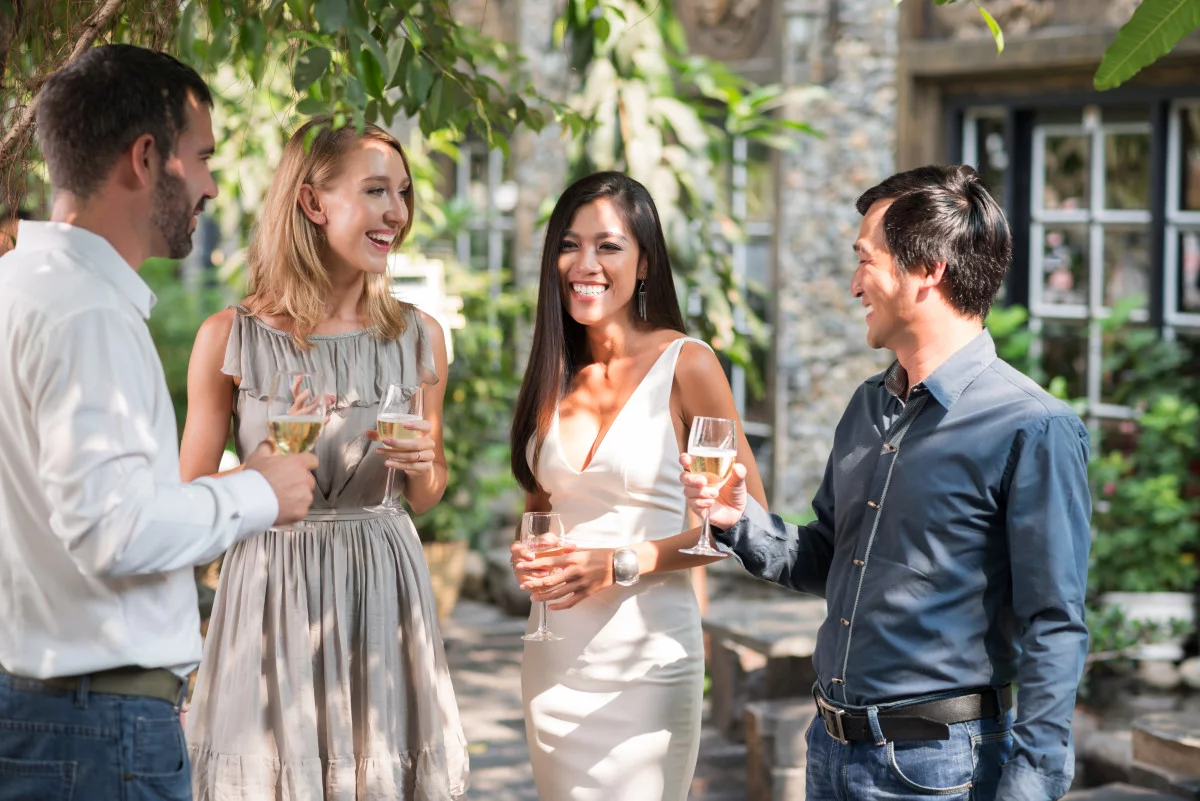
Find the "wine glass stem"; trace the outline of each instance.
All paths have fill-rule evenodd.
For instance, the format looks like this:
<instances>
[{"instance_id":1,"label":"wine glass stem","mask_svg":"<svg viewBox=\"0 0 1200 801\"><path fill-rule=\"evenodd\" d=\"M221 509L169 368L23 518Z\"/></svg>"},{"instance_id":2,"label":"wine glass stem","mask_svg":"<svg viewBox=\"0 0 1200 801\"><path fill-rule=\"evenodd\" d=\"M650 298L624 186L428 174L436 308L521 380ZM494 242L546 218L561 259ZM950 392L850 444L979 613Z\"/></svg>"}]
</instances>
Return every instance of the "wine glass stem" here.
<instances>
[{"instance_id":1,"label":"wine glass stem","mask_svg":"<svg viewBox=\"0 0 1200 801\"><path fill-rule=\"evenodd\" d=\"M697 548L712 550L713 546L710 533L709 514L709 510L704 508L702 518L702 532Z\"/></svg>"},{"instance_id":2,"label":"wine glass stem","mask_svg":"<svg viewBox=\"0 0 1200 801\"><path fill-rule=\"evenodd\" d=\"M538 633L544 635L549 633L547 622L547 602L541 602L539 605L539 614Z\"/></svg>"},{"instance_id":3,"label":"wine glass stem","mask_svg":"<svg viewBox=\"0 0 1200 801\"><path fill-rule=\"evenodd\" d=\"M394 479L395 469L389 467L387 473L384 495L381 506L388 507L394 507L398 505L394 497Z\"/></svg>"}]
</instances>

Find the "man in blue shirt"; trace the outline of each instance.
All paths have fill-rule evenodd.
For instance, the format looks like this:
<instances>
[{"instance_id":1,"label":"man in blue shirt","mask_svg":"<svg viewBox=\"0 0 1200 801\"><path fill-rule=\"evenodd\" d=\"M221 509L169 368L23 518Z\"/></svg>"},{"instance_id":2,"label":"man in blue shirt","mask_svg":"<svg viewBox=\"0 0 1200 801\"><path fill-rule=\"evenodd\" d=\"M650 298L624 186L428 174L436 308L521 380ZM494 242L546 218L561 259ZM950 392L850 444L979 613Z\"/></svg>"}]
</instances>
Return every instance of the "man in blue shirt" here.
<instances>
[{"instance_id":1,"label":"man in blue shirt","mask_svg":"<svg viewBox=\"0 0 1200 801\"><path fill-rule=\"evenodd\" d=\"M897 361L859 387L839 423L810 524L797 527L769 514L746 493L740 464L725 487L706 489L702 477L682 476L693 510L708 508L719 542L756 576L827 599L828 611L814 654L818 716L808 734L808 795L809 799L892 798L963 795L975 798L1054 799L1066 794L1073 775L1071 713L1087 650L1084 604L1089 543L1088 434L1076 413L1002 360L982 324L1011 262L1011 235L1001 210L971 167L923 167L892 176L860 197L856 206L862 215L851 292L867 309L867 344L895 351ZM1011 684L1020 686L1014 725Z\"/></svg>"}]
</instances>

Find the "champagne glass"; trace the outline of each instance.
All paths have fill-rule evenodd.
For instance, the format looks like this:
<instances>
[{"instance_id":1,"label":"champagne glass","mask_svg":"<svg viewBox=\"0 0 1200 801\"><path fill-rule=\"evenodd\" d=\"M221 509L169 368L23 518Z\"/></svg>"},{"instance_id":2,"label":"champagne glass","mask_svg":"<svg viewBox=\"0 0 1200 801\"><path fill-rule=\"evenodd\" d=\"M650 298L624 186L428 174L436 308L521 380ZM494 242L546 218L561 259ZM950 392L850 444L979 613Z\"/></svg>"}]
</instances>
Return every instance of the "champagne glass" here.
<instances>
[{"instance_id":1,"label":"champagne glass","mask_svg":"<svg viewBox=\"0 0 1200 801\"><path fill-rule=\"evenodd\" d=\"M537 558L560 555L565 552L565 535L560 516L556 513L541 513L532 512L523 514L521 532L521 543L534 552ZM522 636L522 640L544 642L561 640L562 638L552 633L547 626L547 603L542 601L539 605L539 620L537 629L533 632Z\"/></svg>"},{"instance_id":2,"label":"champagne glass","mask_svg":"<svg viewBox=\"0 0 1200 801\"><path fill-rule=\"evenodd\" d=\"M381 438L400 439L413 439L423 436L423 432L406 428L404 423L423 419L423 399L421 386L390 383L386 389L378 410L376 429ZM402 515L406 513L402 505L395 496L395 468L388 467L383 500L377 506L367 507L368 511L384 514Z\"/></svg>"},{"instance_id":3,"label":"champagne glass","mask_svg":"<svg viewBox=\"0 0 1200 801\"><path fill-rule=\"evenodd\" d=\"M691 459L689 473L705 476L708 486L721 486L729 479L737 453L737 425L735 421L722 418L694 417L690 431L687 451ZM708 556L728 556L713 547L709 522L709 509L703 511L702 534L695 547L680 550L686 554Z\"/></svg>"},{"instance_id":4,"label":"champagne glass","mask_svg":"<svg viewBox=\"0 0 1200 801\"><path fill-rule=\"evenodd\" d=\"M328 409L328 397L323 378L316 373L305 371L276 371L272 377L268 395L268 427L271 440L276 450L282 454L291 455L309 452L314 448L324 424ZM303 524L292 526L280 526L274 528L287 531L304 530Z\"/></svg>"}]
</instances>

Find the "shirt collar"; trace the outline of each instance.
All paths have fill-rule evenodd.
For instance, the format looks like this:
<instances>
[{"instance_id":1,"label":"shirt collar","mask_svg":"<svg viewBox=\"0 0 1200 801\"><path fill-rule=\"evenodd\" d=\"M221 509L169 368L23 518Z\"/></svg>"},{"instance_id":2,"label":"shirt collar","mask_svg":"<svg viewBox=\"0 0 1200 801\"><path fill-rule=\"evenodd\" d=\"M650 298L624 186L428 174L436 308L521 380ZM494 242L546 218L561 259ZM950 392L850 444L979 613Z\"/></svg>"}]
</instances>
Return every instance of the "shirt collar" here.
<instances>
[{"instance_id":1,"label":"shirt collar","mask_svg":"<svg viewBox=\"0 0 1200 801\"><path fill-rule=\"evenodd\" d=\"M41 251L68 252L82 265L113 285L121 295L129 301L145 319L149 319L151 310L156 301L155 295L137 272L120 255L105 238L83 228L60 222L19 221L15 252L30 253Z\"/></svg>"},{"instance_id":2,"label":"shirt collar","mask_svg":"<svg viewBox=\"0 0 1200 801\"><path fill-rule=\"evenodd\" d=\"M936 401L948 411L965 390L983 370L995 360L996 354L994 342L988 330L984 330L953 354L929 376L916 386L926 388ZM870 384L883 386L897 398L903 398L908 386L907 374L897 359L886 370L867 380Z\"/></svg>"}]
</instances>

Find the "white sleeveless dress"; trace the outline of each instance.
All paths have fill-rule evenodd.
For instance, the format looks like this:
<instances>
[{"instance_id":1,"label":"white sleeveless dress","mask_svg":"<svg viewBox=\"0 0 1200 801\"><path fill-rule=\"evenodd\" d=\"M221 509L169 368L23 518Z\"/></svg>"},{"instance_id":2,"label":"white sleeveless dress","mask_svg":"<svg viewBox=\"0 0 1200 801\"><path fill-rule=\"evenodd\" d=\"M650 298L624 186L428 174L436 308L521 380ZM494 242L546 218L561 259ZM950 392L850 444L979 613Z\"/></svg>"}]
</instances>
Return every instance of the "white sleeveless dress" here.
<instances>
[{"instance_id":1,"label":"white sleeveless dress","mask_svg":"<svg viewBox=\"0 0 1200 801\"><path fill-rule=\"evenodd\" d=\"M567 610L548 612L548 625L561 642L526 642L522 667L522 691L528 744L539 797L547 801L686 801L698 753L703 682L703 650L699 610L687 570L644 576L632 587L611 586ZM669 537L684 531L686 506L678 476L679 448L671 418L670 399L675 367L684 342L703 342L682 337L669 345L622 408L584 471L576 471L566 460L559 442L557 410L542 447L537 476L569 536L583 547L614 547ZM528 629L536 628L536 605Z\"/></svg>"}]
</instances>

